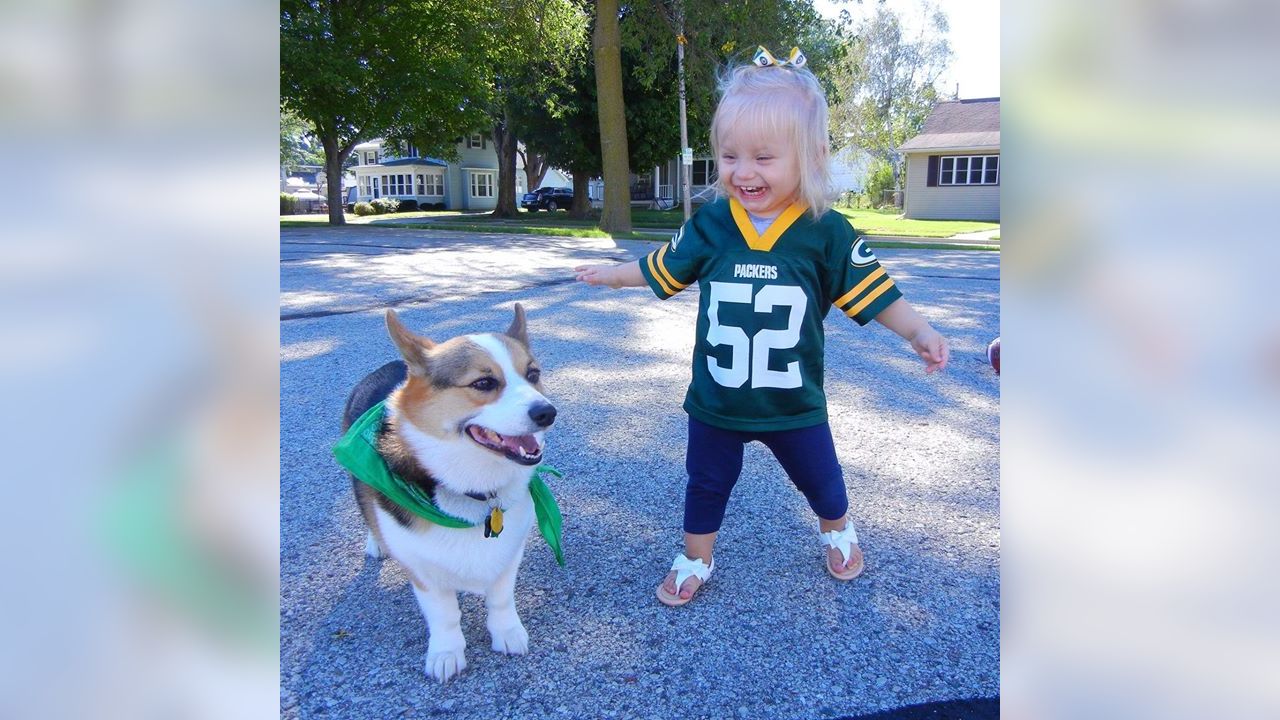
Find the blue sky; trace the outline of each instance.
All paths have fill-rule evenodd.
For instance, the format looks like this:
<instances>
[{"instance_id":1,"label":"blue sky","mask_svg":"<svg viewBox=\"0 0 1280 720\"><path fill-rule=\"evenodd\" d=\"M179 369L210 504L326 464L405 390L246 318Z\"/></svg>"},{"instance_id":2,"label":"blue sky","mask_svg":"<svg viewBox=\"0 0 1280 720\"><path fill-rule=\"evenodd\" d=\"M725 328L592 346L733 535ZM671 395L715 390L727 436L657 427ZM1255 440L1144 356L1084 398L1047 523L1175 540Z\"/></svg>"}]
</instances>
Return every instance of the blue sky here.
<instances>
[{"instance_id":1,"label":"blue sky","mask_svg":"<svg viewBox=\"0 0 1280 720\"><path fill-rule=\"evenodd\" d=\"M959 82L960 98L996 97L1000 95L1000 17L998 0L952 0L938 3L946 13L950 23L949 39L954 53L951 66L938 83L939 89L949 95ZM875 10L877 0L866 0L860 5L850 0L815 0L815 6L826 15L835 18L841 9L847 9L856 19ZM912 27L921 15L919 0L887 0L888 5L899 11L908 27Z\"/></svg>"}]
</instances>

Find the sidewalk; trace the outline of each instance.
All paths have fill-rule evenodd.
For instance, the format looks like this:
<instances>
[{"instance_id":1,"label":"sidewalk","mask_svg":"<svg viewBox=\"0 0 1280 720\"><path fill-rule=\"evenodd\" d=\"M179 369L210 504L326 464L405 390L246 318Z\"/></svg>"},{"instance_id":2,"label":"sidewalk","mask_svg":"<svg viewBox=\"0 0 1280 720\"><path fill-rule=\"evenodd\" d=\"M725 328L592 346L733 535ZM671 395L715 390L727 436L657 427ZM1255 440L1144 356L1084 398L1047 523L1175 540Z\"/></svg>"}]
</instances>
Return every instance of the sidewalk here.
<instances>
[{"instance_id":1,"label":"sidewalk","mask_svg":"<svg viewBox=\"0 0 1280 720\"><path fill-rule=\"evenodd\" d=\"M997 230L974 233L964 233L942 238L938 238L911 236L864 235L874 247L883 247L919 245L925 247L946 246L961 249L1000 250L1000 240L991 238L1000 232Z\"/></svg>"},{"instance_id":2,"label":"sidewalk","mask_svg":"<svg viewBox=\"0 0 1280 720\"><path fill-rule=\"evenodd\" d=\"M939 238L912 236L864 235L875 247L885 247L918 245L923 248L945 246L961 249L1000 250L1000 240L993 237L999 234L999 229L986 231L959 234L948 237ZM638 235L644 235L660 240L669 238L677 232L678 228L663 229L647 228L634 228L633 232Z\"/></svg>"}]
</instances>

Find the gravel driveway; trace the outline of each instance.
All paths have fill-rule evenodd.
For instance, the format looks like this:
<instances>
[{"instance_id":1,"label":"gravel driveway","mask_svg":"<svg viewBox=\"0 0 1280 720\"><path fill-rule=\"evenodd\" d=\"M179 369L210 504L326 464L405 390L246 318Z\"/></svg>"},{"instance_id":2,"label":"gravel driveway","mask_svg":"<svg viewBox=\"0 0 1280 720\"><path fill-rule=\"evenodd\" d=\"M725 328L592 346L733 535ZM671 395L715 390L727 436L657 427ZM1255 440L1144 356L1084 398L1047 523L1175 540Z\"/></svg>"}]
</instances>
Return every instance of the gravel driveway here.
<instances>
[{"instance_id":1,"label":"gravel driveway","mask_svg":"<svg viewBox=\"0 0 1280 720\"><path fill-rule=\"evenodd\" d=\"M692 604L675 610L658 604L653 592L680 546L686 417L680 407L688 377L697 302L696 286L664 303L646 289L606 290L572 282L575 263L633 259L657 246L652 243L353 227L281 230L281 715L288 718L777 718L835 718L939 700L999 695L999 381L985 361L985 344L999 334L999 254L988 252L883 249L876 254L908 298L951 341L952 363L941 376L926 376L908 345L876 323L862 329L835 311L827 317L827 389L833 430L867 564L863 577L845 585L826 576L812 512L762 445L751 445L717 545L715 576ZM396 307L407 326L434 339L506 328L515 300L528 310L532 345L559 416L548 438L547 462L566 474L550 483L563 511L567 568L560 568L536 533L530 540L517 585L517 606L530 635L530 655L510 658L489 651L481 599L465 595L461 604L469 667L443 687L423 676L427 630L405 575L395 562L365 559L363 527L346 476L330 455L346 394L363 374L397 356L382 324L385 307Z\"/></svg>"}]
</instances>

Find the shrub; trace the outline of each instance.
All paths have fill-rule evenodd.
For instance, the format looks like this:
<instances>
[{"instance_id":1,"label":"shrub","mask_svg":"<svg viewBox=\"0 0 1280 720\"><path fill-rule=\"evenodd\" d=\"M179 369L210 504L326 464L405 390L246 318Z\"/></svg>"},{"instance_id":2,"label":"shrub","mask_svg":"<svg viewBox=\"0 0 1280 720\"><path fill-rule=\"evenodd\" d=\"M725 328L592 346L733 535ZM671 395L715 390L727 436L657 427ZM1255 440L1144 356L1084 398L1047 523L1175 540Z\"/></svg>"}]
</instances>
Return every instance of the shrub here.
<instances>
[{"instance_id":1,"label":"shrub","mask_svg":"<svg viewBox=\"0 0 1280 720\"><path fill-rule=\"evenodd\" d=\"M409 199L405 200L399 201L399 205L395 212L407 212L416 211L419 209L419 205L417 201L413 199Z\"/></svg>"},{"instance_id":2,"label":"shrub","mask_svg":"<svg viewBox=\"0 0 1280 720\"><path fill-rule=\"evenodd\" d=\"M893 189L893 176L892 167L885 161L881 159L874 159L870 165L864 186L864 194L871 207L879 207L884 204L884 191Z\"/></svg>"},{"instance_id":3,"label":"shrub","mask_svg":"<svg viewBox=\"0 0 1280 720\"><path fill-rule=\"evenodd\" d=\"M280 192L280 215L288 215L297 214L298 210L298 198L292 194Z\"/></svg>"},{"instance_id":4,"label":"shrub","mask_svg":"<svg viewBox=\"0 0 1280 720\"><path fill-rule=\"evenodd\" d=\"M446 206L444 202L438 202L436 203L431 203L428 208L432 210L442 211L446 209Z\"/></svg>"},{"instance_id":5,"label":"shrub","mask_svg":"<svg viewBox=\"0 0 1280 720\"><path fill-rule=\"evenodd\" d=\"M383 214L396 212L400 202L391 198L375 198L370 202L373 208L374 214Z\"/></svg>"},{"instance_id":6,"label":"shrub","mask_svg":"<svg viewBox=\"0 0 1280 720\"><path fill-rule=\"evenodd\" d=\"M354 207L354 213L358 216L365 216L375 214L375 208L368 202L357 202Z\"/></svg>"}]
</instances>

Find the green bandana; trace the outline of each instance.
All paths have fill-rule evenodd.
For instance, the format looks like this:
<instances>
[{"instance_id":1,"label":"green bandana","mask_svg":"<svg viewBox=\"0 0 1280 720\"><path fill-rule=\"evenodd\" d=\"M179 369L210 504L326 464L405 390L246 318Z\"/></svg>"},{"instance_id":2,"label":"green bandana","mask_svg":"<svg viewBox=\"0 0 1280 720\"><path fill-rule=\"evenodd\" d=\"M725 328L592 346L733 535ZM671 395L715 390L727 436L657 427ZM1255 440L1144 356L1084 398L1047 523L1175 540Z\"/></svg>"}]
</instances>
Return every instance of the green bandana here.
<instances>
[{"instance_id":1,"label":"green bandana","mask_svg":"<svg viewBox=\"0 0 1280 720\"><path fill-rule=\"evenodd\" d=\"M374 488L414 514L438 525L453 528L471 528L477 525L442 512L427 494L391 471L377 449L377 436L385 414L384 402L379 402L361 416L333 448L335 459L358 479ZM562 473L546 465L539 465L534 469L529 488L540 533L554 552L558 563L565 566L561 544L562 518L553 495L541 477L544 473L563 478Z\"/></svg>"}]
</instances>

